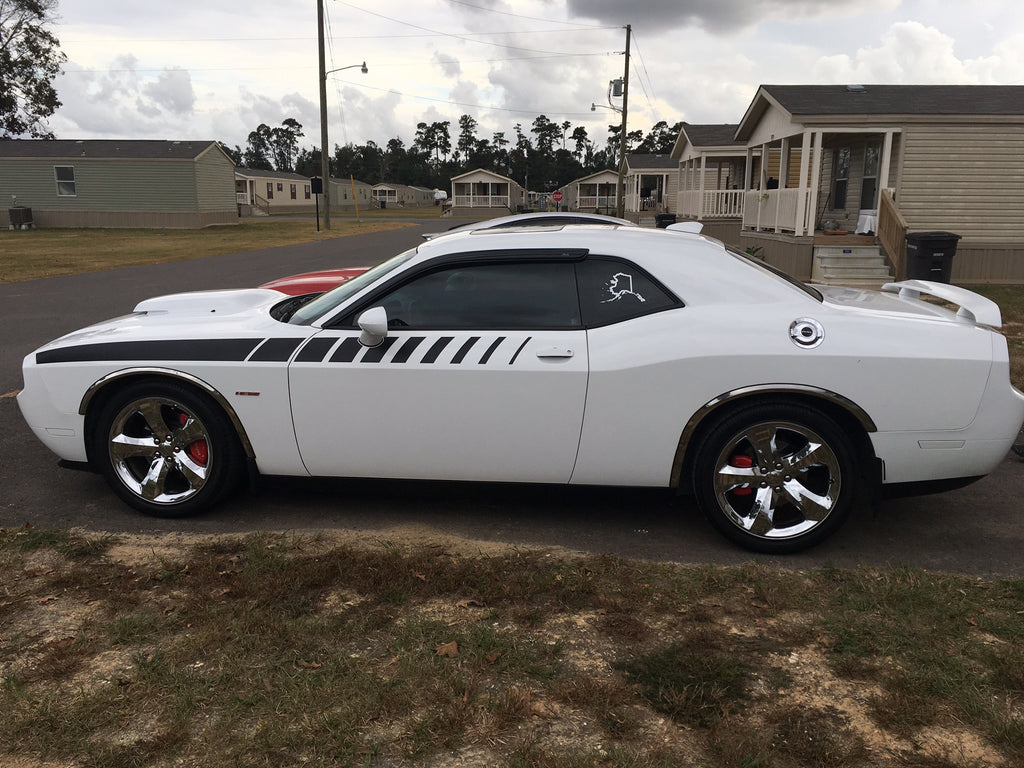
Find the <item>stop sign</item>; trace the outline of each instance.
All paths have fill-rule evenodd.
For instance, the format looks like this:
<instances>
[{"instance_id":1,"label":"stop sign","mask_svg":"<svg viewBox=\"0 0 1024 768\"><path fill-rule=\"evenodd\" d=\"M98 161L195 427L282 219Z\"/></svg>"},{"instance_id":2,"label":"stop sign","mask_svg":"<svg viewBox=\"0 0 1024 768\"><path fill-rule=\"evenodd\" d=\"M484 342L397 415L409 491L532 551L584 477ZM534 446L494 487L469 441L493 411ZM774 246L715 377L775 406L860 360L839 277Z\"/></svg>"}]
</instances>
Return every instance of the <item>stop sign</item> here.
<instances>
[{"instance_id":1,"label":"stop sign","mask_svg":"<svg viewBox=\"0 0 1024 768\"><path fill-rule=\"evenodd\" d=\"M563 197L562 193L560 191L556 191L552 194L552 198L556 203L562 201Z\"/></svg>"}]
</instances>

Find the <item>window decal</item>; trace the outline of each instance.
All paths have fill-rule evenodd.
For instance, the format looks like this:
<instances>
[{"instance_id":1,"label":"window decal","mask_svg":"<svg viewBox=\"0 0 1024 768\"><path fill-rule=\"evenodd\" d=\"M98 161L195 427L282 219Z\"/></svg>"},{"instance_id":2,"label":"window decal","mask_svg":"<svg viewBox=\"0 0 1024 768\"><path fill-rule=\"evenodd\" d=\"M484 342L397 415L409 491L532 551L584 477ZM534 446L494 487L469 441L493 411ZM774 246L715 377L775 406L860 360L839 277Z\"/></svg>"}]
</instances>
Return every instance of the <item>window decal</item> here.
<instances>
[{"instance_id":1,"label":"window decal","mask_svg":"<svg viewBox=\"0 0 1024 768\"><path fill-rule=\"evenodd\" d=\"M633 276L623 272L619 272L612 276L605 286L607 291L611 294L610 298L605 299L600 303L608 303L620 301L625 296L632 296L643 304L646 301L644 297L633 289Z\"/></svg>"}]
</instances>

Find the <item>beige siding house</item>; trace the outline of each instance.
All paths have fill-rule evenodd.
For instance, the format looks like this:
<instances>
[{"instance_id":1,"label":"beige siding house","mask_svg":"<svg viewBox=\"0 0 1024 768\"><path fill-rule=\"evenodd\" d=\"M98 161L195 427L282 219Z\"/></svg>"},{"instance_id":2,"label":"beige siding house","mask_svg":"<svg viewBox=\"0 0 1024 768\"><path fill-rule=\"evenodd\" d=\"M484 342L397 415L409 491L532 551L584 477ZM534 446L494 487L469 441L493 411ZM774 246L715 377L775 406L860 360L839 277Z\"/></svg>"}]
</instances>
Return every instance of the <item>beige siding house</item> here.
<instances>
[{"instance_id":1,"label":"beige siding house","mask_svg":"<svg viewBox=\"0 0 1024 768\"><path fill-rule=\"evenodd\" d=\"M9 224L8 206L15 197L18 205L30 209L35 227L160 227L195 228L218 224L237 224L238 216L234 186L234 164L216 142L125 140L0 140L0 215L0 225Z\"/></svg>"},{"instance_id":2,"label":"beige siding house","mask_svg":"<svg viewBox=\"0 0 1024 768\"><path fill-rule=\"evenodd\" d=\"M617 212L617 193L618 171L610 169L606 169L575 180L562 188L565 202L570 210L613 215Z\"/></svg>"},{"instance_id":3,"label":"beige siding house","mask_svg":"<svg viewBox=\"0 0 1024 768\"><path fill-rule=\"evenodd\" d=\"M299 174L285 172L237 167L235 171L235 186L240 215L251 215L314 212L316 202L312 194L310 179Z\"/></svg>"},{"instance_id":4,"label":"beige siding house","mask_svg":"<svg viewBox=\"0 0 1024 768\"><path fill-rule=\"evenodd\" d=\"M485 169L478 169L452 177L452 194L449 199L456 211L480 213L480 209L499 209L491 211L495 215L503 215L509 211L516 212L527 203L526 192L520 185L511 179Z\"/></svg>"},{"instance_id":5,"label":"beige siding house","mask_svg":"<svg viewBox=\"0 0 1024 768\"><path fill-rule=\"evenodd\" d=\"M378 183L372 187L372 196L376 203L380 207L426 207L435 205L434 190L392 183Z\"/></svg>"},{"instance_id":6,"label":"beige siding house","mask_svg":"<svg viewBox=\"0 0 1024 768\"><path fill-rule=\"evenodd\" d=\"M659 154L631 154L626 156L625 193L625 210L627 217L637 220L645 216L651 216L658 213L674 211L678 187L679 164L671 155Z\"/></svg>"},{"instance_id":7,"label":"beige siding house","mask_svg":"<svg viewBox=\"0 0 1024 768\"><path fill-rule=\"evenodd\" d=\"M835 263L849 249L880 246L895 277L905 276L906 233L944 231L961 235L953 266L952 281L966 283L1024 283L1024 103L1024 86L761 86L734 134L746 147L741 245L755 248L799 278L827 278L826 258ZM839 241L836 232L858 239ZM767 159L763 165L753 161L757 154Z\"/></svg>"}]
</instances>

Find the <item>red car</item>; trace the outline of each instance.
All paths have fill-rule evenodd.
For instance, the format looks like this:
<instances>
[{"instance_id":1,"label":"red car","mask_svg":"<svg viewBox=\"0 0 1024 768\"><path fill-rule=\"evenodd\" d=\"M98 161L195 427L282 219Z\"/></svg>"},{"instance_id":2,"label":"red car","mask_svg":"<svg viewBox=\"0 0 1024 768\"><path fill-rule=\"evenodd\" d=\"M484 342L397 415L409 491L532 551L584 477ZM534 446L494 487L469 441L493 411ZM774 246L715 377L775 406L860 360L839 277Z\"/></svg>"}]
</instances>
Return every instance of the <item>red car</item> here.
<instances>
[{"instance_id":1,"label":"red car","mask_svg":"<svg viewBox=\"0 0 1024 768\"><path fill-rule=\"evenodd\" d=\"M301 296L322 293L331 289L365 272L369 267L351 267L347 268L328 269L279 278L263 284L258 287L273 289L290 296Z\"/></svg>"}]
</instances>

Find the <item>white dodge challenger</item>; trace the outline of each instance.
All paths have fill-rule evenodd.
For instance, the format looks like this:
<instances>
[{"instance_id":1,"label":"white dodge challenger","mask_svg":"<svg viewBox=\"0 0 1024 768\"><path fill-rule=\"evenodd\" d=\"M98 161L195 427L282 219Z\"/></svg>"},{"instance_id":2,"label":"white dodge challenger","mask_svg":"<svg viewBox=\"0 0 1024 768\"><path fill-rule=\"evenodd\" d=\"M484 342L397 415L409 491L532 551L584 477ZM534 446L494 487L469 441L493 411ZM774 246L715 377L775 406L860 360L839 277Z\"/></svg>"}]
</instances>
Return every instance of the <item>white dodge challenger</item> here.
<instances>
[{"instance_id":1,"label":"white dodge challenger","mask_svg":"<svg viewBox=\"0 0 1024 768\"><path fill-rule=\"evenodd\" d=\"M907 280L875 291L805 285L696 232L582 225L455 233L427 241L317 297L290 297L269 289L199 292L145 300L134 312L63 336L25 357L19 405L34 433L65 462L89 462L128 505L154 516L185 516L216 504L252 473L665 487L692 493L715 527L738 544L760 552L792 552L818 543L841 527L856 499L873 502L889 493L924 492L958 487L989 473L1008 453L1024 418L1024 394L1012 388L999 308L982 296L943 284ZM926 293L959 307L958 312L920 297Z\"/></svg>"}]
</instances>

